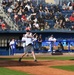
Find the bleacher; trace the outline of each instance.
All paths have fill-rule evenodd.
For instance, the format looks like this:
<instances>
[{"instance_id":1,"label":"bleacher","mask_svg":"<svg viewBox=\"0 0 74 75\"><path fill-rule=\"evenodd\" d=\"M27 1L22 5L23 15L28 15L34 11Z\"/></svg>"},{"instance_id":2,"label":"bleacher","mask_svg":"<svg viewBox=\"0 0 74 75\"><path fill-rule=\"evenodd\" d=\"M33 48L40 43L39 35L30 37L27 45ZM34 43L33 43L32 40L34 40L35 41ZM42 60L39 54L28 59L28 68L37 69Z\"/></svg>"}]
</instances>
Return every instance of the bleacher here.
<instances>
[{"instance_id":1,"label":"bleacher","mask_svg":"<svg viewBox=\"0 0 74 75\"><path fill-rule=\"evenodd\" d=\"M44 2L41 2L39 4L36 4L36 2L35 3L31 1L31 2L27 2L27 4L30 6L31 3L33 8L36 8L34 9L34 12L32 12L32 8L28 11L26 9L24 9L24 7L23 6L21 6L24 9L25 10L24 12L25 12L26 15L31 18L29 15L33 14L33 13L36 13L36 15L37 17L36 17L38 19L38 17L42 16L43 19L44 19L44 22L48 22L49 25L50 25L50 29L54 29L53 27L54 27L55 24L56 23L56 21L54 22L54 17L53 17L53 19L49 19L50 18L50 12L52 12L54 16L57 16L57 18L59 18L59 13L62 13L62 14L65 19L66 16L69 18L74 11L74 10L63 10L61 5L52 4L52 5L51 4L48 4ZM21 31L24 31L26 27L25 28L26 24L28 24L28 21L32 21L32 20L23 21L21 20L21 17L23 14L19 16L18 14L18 12L16 14L18 16L17 22L16 22L16 27L18 27L19 32L21 30ZM15 3L11 1L10 3L11 3L11 5L8 5L9 3L7 2L7 4L8 6L5 7L3 7L5 11L6 10L5 14L6 13L9 14L8 10L10 8L10 9L15 10L11 8L12 4L15 9L14 5L16 2L18 4L20 3L21 4L21 1L19 2L19 1L15 1ZM67 23L65 25L66 26L66 29L69 29L71 27L71 25L73 25L72 23L74 23L74 22L72 22L70 21L70 23L69 24ZM47 7L47 10L49 11L49 13L47 14L49 17L48 19L45 18L46 17L45 11L46 10L45 7ZM14 16L15 16L14 12L11 12L10 15L12 17L13 22L15 22ZM43 12L41 13L39 12L40 11L40 6L42 7L42 10ZM18 5L19 6L19 8L18 8L20 10L20 5ZM4 4L2 3L2 5ZM38 24L40 24L39 22ZM12 17L13 14L13 17ZM35 11L35 10L37 10ZM58 12L60 12L58 13ZM20 19L18 20L18 19ZM31 29L32 30L32 28ZM14 3L14 4L13 3ZM26 11L26 12L25 12ZM48 14L49 14L49 15ZM34 18L34 17L33 17ZM25 23L24 22L25 22ZM23 24L24 23L24 24ZM25 24L25 25L24 24ZM21 29L20 29L21 28ZM41 30L41 29L40 30ZM44 29L43 30L44 30Z\"/></svg>"}]
</instances>

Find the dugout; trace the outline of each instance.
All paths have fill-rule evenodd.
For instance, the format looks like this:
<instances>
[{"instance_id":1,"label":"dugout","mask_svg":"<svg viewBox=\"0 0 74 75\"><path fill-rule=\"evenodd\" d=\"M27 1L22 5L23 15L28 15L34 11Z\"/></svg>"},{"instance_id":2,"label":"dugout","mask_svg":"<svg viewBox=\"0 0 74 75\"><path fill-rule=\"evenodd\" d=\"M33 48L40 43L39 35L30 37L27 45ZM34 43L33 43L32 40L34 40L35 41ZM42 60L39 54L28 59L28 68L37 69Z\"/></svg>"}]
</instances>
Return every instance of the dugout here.
<instances>
[{"instance_id":1,"label":"dugout","mask_svg":"<svg viewBox=\"0 0 74 75\"><path fill-rule=\"evenodd\" d=\"M0 33L0 55L8 55L8 47L9 49L8 45L9 41L13 38L15 38L17 40L21 40L22 36L25 32L24 30L23 32L17 31L3 31L1 32ZM74 39L74 34L73 36L74 32L72 31L65 31L61 30L63 31L59 30L61 31L50 30L48 31L32 31L33 33L37 33L38 35L41 34L42 36L43 41L46 41L46 37L48 37L52 34L53 34L55 38L60 39ZM69 51L74 52L74 46L72 46L71 45L71 50L67 50L70 49L66 46L64 46L64 50L61 51L66 52L71 52ZM17 49L18 47L17 53L23 53L22 46L21 48L21 43L19 43ZM49 51L46 50L48 49L45 49L41 51L44 52L44 53ZM38 52L40 51L36 50L37 53L40 53ZM48 46L44 47L47 48L48 48ZM57 46L56 49L57 51ZM73 45L73 43L71 44Z\"/></svg>"}]
</instances>

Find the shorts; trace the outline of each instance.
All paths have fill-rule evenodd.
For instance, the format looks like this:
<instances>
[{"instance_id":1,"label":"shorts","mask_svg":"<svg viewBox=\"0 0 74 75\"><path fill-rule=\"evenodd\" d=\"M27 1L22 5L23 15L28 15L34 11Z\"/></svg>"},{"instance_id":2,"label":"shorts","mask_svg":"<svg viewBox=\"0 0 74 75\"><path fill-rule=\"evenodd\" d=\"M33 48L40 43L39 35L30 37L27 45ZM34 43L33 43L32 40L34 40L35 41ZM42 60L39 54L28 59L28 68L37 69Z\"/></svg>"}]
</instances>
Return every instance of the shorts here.
<instances>
[{"instance_id":1,"label":"shorts","mask_svg":"<svg viewBox=\"0 0 74 75\"><path fill-rule=\"evenodd\" d=\"M30 51L32 51L30 52L34 51L34 49L33 45L29 44L30 45L26 46L24 52L27 53Z\"/></svg>"}]
</instances>

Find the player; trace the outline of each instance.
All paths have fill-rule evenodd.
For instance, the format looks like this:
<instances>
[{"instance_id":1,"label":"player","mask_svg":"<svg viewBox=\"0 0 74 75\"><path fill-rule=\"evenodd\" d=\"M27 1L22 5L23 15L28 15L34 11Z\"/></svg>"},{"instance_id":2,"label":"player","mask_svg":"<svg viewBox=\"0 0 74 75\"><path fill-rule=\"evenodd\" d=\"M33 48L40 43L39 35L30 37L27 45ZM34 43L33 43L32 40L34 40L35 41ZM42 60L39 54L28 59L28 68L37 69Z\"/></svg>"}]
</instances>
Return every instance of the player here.
<instances>
[{"instance_id":1,"label":"player","mask_svg":"<svg viewBox=\"0 0 74 75\"><path fill-rule=\"evenodd\" d=\"M33 41L33 36L31 32L29 31L27 31L25 35L25 45L26 45L24 54L19 58L19 62L21 62L21 59L27 54L30 49L31 51L35 62L37 62L37 60L34 52Z\"/></svg>"},{"instance_id":2,"label":"player","mask_svg":"<svg viewBox=\"0 0 74 75\"><path fill-rule=\"evenodd\" d=\"M54 42L56 42L56 37L55 39L53 35L51 35L48 40L50 45L50 51L54 52L53 51Z\"/></svg>"},{"instance_id":3,"label":"player","mask_svg":"<svg viewBox=\"0 0 74 75\"><path fill-rule=\"evenodd\" d=\"M16 44L17 44L14 38L9 42L11 43L9 43L12 53L13 56L16 50Z\"/></svg>"},{"instance_id":4,"label":"player","mask_svg":"<svg viewBox=\"0 0 74 75\"><path fill-rule=\"evenodd\" d=\"M23 44L22 44L24 52L25 52L26 43L25 42L25 34L23 34L22 41ZM29 56L27 52L26 56Z\"/></svg>"}]
</instances>

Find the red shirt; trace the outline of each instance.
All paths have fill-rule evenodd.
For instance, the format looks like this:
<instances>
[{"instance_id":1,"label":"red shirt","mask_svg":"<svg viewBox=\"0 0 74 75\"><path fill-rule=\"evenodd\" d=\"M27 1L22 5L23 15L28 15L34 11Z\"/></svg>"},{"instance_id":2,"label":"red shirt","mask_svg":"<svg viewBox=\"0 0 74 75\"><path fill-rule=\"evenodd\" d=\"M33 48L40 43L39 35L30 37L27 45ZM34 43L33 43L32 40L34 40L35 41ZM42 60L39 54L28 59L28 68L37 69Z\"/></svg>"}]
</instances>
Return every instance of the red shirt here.
<instances>
[{"instance_id":1,"label":"red shirt","mask_svg":"<svg viewBox=\"0 0 74 75\"><path fill-rule=\"evenodd\" d=\"M26 17L27 16L22 15L21 19L22 18L25 22L27 20Z\"/></svg>"},{"instance_id":2,"label":"red shirt","mask_svg":"<svg viewBox=\"0 0 74 75\"><path fill-rule=\"evenodd\" d=\"M70 21L74 22L74 16L70 16L69 20L70 18Z\"/></svg>"},{"instance_id":3,"label":"red shirt","mask_svg":"<svg viewBox=\"0 0 74 75\"><path fill-rule=\"evenodd\" d=\"M7 26L4 24L1 25L2 29L3 28Z\"/></svg>"}]
</instances>

